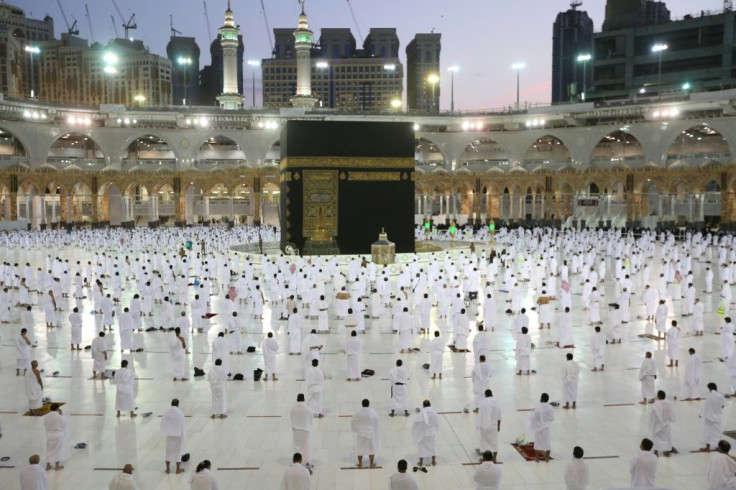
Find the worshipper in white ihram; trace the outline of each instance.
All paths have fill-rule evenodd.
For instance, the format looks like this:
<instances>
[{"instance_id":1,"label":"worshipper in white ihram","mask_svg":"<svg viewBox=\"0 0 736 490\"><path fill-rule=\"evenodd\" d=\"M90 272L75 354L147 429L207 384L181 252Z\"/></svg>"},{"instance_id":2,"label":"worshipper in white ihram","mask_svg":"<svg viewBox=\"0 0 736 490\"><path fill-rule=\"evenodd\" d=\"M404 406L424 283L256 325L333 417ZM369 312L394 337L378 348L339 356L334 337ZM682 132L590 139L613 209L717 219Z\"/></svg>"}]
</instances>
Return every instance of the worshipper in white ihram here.
<instances>
[{"instance_id":1,"label":"worshipper in white ihram","mask_svg":"<svg viewBox=\"0 0 736 490\"><path fill-rule=\"evenodd\" d=\"M21 470L20 475L20 490L47 490L48 486L47 476L44 470L40 465L40 459L39 455L35 454L29 458L29 465Z\"/></svg>"},{"instance_id":2,"label":"worshipper in white ihram","mask_svg":"<svg viewBox=\"0 0 736 490\"><path fill-rule=\"evenodd\" d=\"M702 359L696 352L694 348L689 348L689 354L685 364L684 383L684 394L683 401L700 400L701 398L699 387L701 379L703 363Z\"/></svg>"},{"instance_id":3,"label":"worshipper in white ihram","mask_svg":"<svg viewBox=\"0 0 736 490\"><path fill-rule=\"evenodd\" d=\"M364 344L363 340L357 336L357 333L354 329L351 333L351 337L345 342L345 349L347 356L347 381L360 381L361 371L360 366L361 356Z\"/></svg>"},{"instance_id":4,"label":"worshipper in white ihram","mask_svg":"<svg viewBox=\"0 0 736 490\"><path fill-rule=\"evenodd\" d=\"M439 379L442 379L442 372L443 356L445 348L445 342L441 335L439 330L434 332L434 339L430 343L429 350L430 348L430 354L429 371L432 376L432 379L436 379L436 376L439 375Z\"/></svg>"},{"instance_id":5,"label":"worshipper in white ihram","mask_svg":"<svg viewBox=\"0 0 736 490\"><path fill-rule=\"evenodd\" d=\"M264 362L264 381L268 381L269 374L272 375L273 381L277 381L276 372L276 356L279 351L279 345L277 340L273 336L273 332L268 332L267 336L263 341L262 346L262 350Z\"/></svg>"},{"instance_id":6,"label":"worshipper in white ihram","mask_svg":"<svg viewBox=\"0 0 736 490\"><path fill-rule=\"evenodd\" d=\"M389 374L391 402L391 411L389 415L393 417L396 411L404 411L405 416L409 417L408 406L408 392L407 385L409 377L408 376L408 372L403 366L402 360L397 360L395 367L391 369Z\"/></svg>"},{"instance_id":7,"label":"worshipper in white ihram","mask_svg":"<svg viewBox=\"0 0 736 490\"><path fill-rule=\"evenodd\" d=\"M669 359L669 363L666 367L675 367L679 366L679 345L681 334L681 332L676 320L672 320L671 327L667 332L666 341L667 356Z\"/></svg>"},{"instance_id":8,"label":"worshipper in white ihram","mask_svg":"<svg viewBox=\"0 0 736 490\"><path fill-rule=\"evenodd\" d=\"M23 375L25 375L31 363L31 342L27 335L27 330L23 327L19 334L15 337L16 367L16 376L20 376L20 370L23 369Z\"/></svg>"},{"instance_id":9,"label":"worshipper in white ihram","mask_svg":"<svg viewBox=\"0 0 736 490\"><path fill-rule=\"evenodd\" d=\"M565 472L565 478L566 490L585 490L589 482L589 471L587 463L583 460L584 452L582 447L576 446L573 450L573 459L567 464Z\"/></svg>"},{"instance_id":10,"label":"worshipper in white ihram","mask_svg":"<svg viewBox=\"0 0 736 490\"><path fill-rule=\"evenodd\" d=\"M121 473L116 474L109 483L108 490L139 490L138 485L133 475L134 468L132 464L126 464L123 468Z\"/></svg>"},{"instance_id":11,"label":"worshipper in white ihram","mask_svg":"<svg viewBox=\"0 0 736 490\"><path fill-rule=\"evenodd\" d=\"M113 381L117 389L116 393L115 408L117 412L116 416L120 417L122 411L128 411L131 418L136 417L135 411L135 389L136 377L134 372L128 368L129 361L125 359L121 361L121 368L116 371L113 376Z\"/></svg>"},{"instance_id":12,"label":"worshipper in white ihram","mask_svg":"<svg viewBox=\"0 0 736 490\"><path fill-rule=\"evenodd\" d=\"M646 352L645 358L642 362L639 372L639 379L641 383L641 392L643 400L640 404L654 403L655 391L655 381L657 378L657 370L651 352Z\"/></svg>"},{"instance_id":13,"label":"worshipper in white ihram","mask_svg":"<svg viewBox=\"0 0 736 490\"><path fill-rule=\"evenodd\" d=\"M58 471L64 468L61 463L65 460L68 434L68 420L63 415L58 403L51 403L50 412L43 417L44 427L46 439L46 471L52 469L52 463L54 463L54 469Z\"/></svg>"},{"instance_id":14,"label":"worshipper in white ihram","mask_svg":"<svg viewBox=\"0 0 736 490\"><path fill-rule=\"evenodd\" d=\"M474 413L478 412L480 403L484 399L486 390L490 389L491 373L490 364L487 363L485 355L480 355L480 362L476 364L473 368L471 375L474 397Z\"/></svg>"},{"instance_id":15,"label":"worshipper in white ihram","mask_svg":"<svg viewBox=\"0 0 736 490\"><path fill-rule=\"evenodd\" d=\"M187 347L186 342L182 336L180 327L176 327L174 331L174 335L170 337L169 341L170 353L170 361L172 368L173 381L179 379L182 381L187 381L186 372L186 353Z\"/></svg>"},{"instance_id":16,"label":"worshipper in white ihram","mask_svg":"<svg viewBox=\"0 0 736 490\"><path fill-rule=\"evenodd\" d=\"M227 386L228 378L227 374L222 367L222 359L216 359L214 365L210 370L207 377L210 387L212 398L212 411L211 418L213 419L217 417L222 419L227 418Z\"/></svg>"},{"instance_id":17,"label":"worshipper in white ihram","mask_svg":"<svg viewBox=\"0 0 736 490\"><path fill-rule=\"evenodd\" d=\"M573 353L566 353L566 362L565 362L562 373L563 389L563 401L565 402L564 409L569 409L572 403L572 409L576 409L576 401L578 392L580 369L579 364L573 360Z\"/></svg>"},{"instance_id":18,"label":"worshipper in white ihram","mask_svg":"<svg viewBox=\"0 0 736 490\"><path fill-rule=\"evenodd\" d=\"M297 398L297 402L292 408L290 412L290 418L292 430L292 436L293 446L295 453L300 453L303 457L305 465L310 466L311 449L310 438L312 428L313 414L310 408L305 402L305 398L303 394L298 394Z\"/></svg>"},{"instance_id":19,"label":"worshipper in white ihram","mask_svg":"<svg viewBox=\"0 0 736 490\"><path fill-rule=\"evenodd\" d=\"M43 405L43 384L40 371L38 368L38 361L34 360L31 363L31 368L25 372L25 385L26 395L28 399L30 411L31 415L40 415L40 410Z\"/></svg>"},{"instance_id":20,"label":"worshipper in white ihram","mask_svg":"<svg viewBox=\"0 0 736 490\"><path fill-rule=\"evenodd\" d=\"M375 410L370 407L370 403L368 399L364 399L359 409L354 414L351 419L351 429L356 435L357 448L358 468L362 468L363 456L368 454L370 467L375 467L375 454L379 446L378 416Z\"/></svg>"},{"instance_id":21,"label":"worshipper in white ihram","mask_svg":"<svg viewBox=\"0 0 736 490\"><path fill-rule=\"evenodd\" d=\"M308 394L307 403L314 414L321 418L323 417L323 409L322 398L324 385L325 375L321 368L319 366L319 360L314 359L311 366L306 369L307 396Z\"/></svg>"},{"instance_id":22,"label":"worshipper in white ihram","mask_svg":"<svg viewBox=\"0 0 736 490\"><path fill-rule=\"evenodd\" d=\"M302 455L298 452L293 455L292 464L285 472L281 481L281 490L310 490L311 486L311 474L309 469L304 465L302 465Z\"/></svg>"},{"instance_id":23,"label":"worshipper in white ihram","mask_svg":"<svg viewBox=\"0 0 736 490\"><path fill-rule=\"evenodd\" d=\"M414 441L417 445L417 451L419 460L417 464L418 468L423 468L425 458L429 459L431 456L431 464L436 466L436 440L439 424L439 417L436 411L432 408L429 400L424 400L422 408L417 415L412 424L412 434Z\"/></svg>"},{"instance_id":24,"label":"worshipper in white ihram","mask_svg":"<svg viewBox=\"0 0 736 490\"><path fill-rule=\"evenodd\" d=\"M482 456L481 464L477 466L473 478L476 485L476 490L500 490L502 478L502 474L500 466L495 463L495 457L491 451L485 451Z\"/></svg>"},{"instance_id":25,"label":"worshipper in white ihram","mask_svg":"<svg viewBox=\"0 0 736 490\"><path fill-rule=\"evenodd\" d=\"M595 372L600 371L604 371L605 365L604 357L605 353L605 346L607 342L605 338L605 334L601 331L601 326L594 326L595 332L593 337L592 348L594 368L591 370Z\"/></svg>"},{"instance_id":26,"label":"worshipper in white ihram","mask_svg":"<svg viewBox=\"0 0 736 490\"><path fill-rule=\"evenodd\" d=\"M176 474L185 472L181 467L181 459L184 452L185 424L185 417L183 413L179 408L179 400L175 398L171 403L171 407L163 414L160 426L160 431L162 435L166 437L165 453L166 465L166 474L170 473L170 464L172 461L176 463Z\"/></svg>"},{"instance_id":27,"label":"worshipper in white ihram","mask_svg":"<svg viewBox=\"0 0 736 490\"><path fill-rule=\"evenodd\" d=\"M495 400L491 389L487 389L484 393L485 397L479 404L477 425L480 435L480 448L476 451L481 454L487 451L492 452L494 461L496 461L499 443L498 438L501 427L501 411L499 406Z\"/></svg>"},{"instance_id":28,"label":"worshipper in white ihram","mask_svg":"<svg viewBox=\"0 0 736 490\"><path fill-rule=\"evenodd\" d=\"M204 460L197 465L194 473L190 478L190 490L219 490L218 482L211 470L211 462L208 460Z\"/></svg>"},{"instance_id":29,"label":"worshipper in white ihram","mask_svg":"<svg viewBox=\"0 0 736 490\"><path fill-rule=\"evenodd\" d=\"M551 451L551 426L554 419L554 412L552 407L549 403L549 396L546 392L541 395L539 406L538 404L529 415L528 422L529 428L534 434L534 439L535 461L539 461L543 457L545 462L549 462Z\"/></svg>"},{"instance_id":30,"label":"worshipper in white ihram","mask_svg":"<svg viewBox=\"0 0 736 490\"><path fill-rule=\"evenodd\" d=\"M666 400L666 393L661 390L657 392L657 398L651 409L649 417L649 430L652 435L652 440L654 444L654 454L658 457L660 450L666 458L678 452L672 443L672 426L676 421L676 417L673 405L669 400Z\"/></svg>"},{"instance_id":31,"label":"worshipper in white ihram","mask_svg":"<svg viewBox=\"0 0 736 490\"><path fill-rule=\"evenodd\" d=\"M707 385L709 392L701 410L700 416L703 420L704 428L704 437L705 447L700 450L708 453L711 448L716 446L722 434L722 425L723 411L725 404L725 399L724 395L717 391L717 384L711 382Z\"/></svg>"},{"instance_id":32,"label":"worshipper in white ihram","mask_svg":"<svg viewBox=\"0 0 736 490\"><path fill-rule=\"evenodd\" d=\"M731 317L726 317L724 320L724 324L721 328L720 332L720 336L722 351L722 356L720 359L722 362L729 358L733 354L734 350L734 325L731 321Z\"/></svg>"},{"instance_id":33,"label":"worshipper in white ihram","mask_svg":"<svg viewBox=\"0 0 736 490\"><path fill-rule=\"evenodd\" d=\"M297 308L293 308L287 322L287 333L289 337L289 355L296 355L300 354L301 344L301 316L298 312Z\"/></svg>"},{"instance_id":34,"label":"worshipper in white ihram","mask_svg":"<svg viewBox=\"0 0 736 490\"><path fill-rule=\"evenodd\" d=\"M517 364L517 375L521 375L524 371L528 376L530 373L530 358L532 350L532 346L531 337L529 336L527 327L522 327L520 334L516 338L516 346L515 353Z\"/></svg>"},{"instance_id":35,"label":"worshipper in white ihram","mask_svg":"<svg viewBox=\"0 0 736 490\"><path fill-rule=\"evenodd\" d=\"M708 489L718 489L736 488L736 462L733 457L729 455L731 447L730 443L725 440L720 440L717 444L717 450L712 457L707 470L707 475Z\"/></svg>"},{"instance_id":36,"label":"worshipper in white ihram","mask_svg":"<svg viewBox=\"0 0 736 490\"><path fill-rule=\"evenodd\" d=\"M397 472L391 475L389 482L389 490L418 490L418 486L413 476L407 473L408 465L407 461L402 459L397 462Z\"/></svg>"},{"instance_id":37,"label":"worshipper in white ihram","mask_svg":"<svg viewBox=\"0 0 736 490\"><path fill-rule=\"evenodd\" d=\"M656 488L656 472L658 459L656 455L652 453L653 442L645 437L640 443L639 452L631 461L629 470L631 478L631 488Z\"/></svg>"},{"instance_id":38,"label":"worshipper in white ihram","mask_svg":"<svg viewBox=\"0 0 736 490\"><path fill-rule=\"evenodd\" d=\"M91 342L91 355L93 359L93 378L97 378L97 373L100 373L100 379L107 379L105 372L108 358L107 353L107 343L105 339L105 331L100 331L97 337Z\"/></svg>"}]
</instances>

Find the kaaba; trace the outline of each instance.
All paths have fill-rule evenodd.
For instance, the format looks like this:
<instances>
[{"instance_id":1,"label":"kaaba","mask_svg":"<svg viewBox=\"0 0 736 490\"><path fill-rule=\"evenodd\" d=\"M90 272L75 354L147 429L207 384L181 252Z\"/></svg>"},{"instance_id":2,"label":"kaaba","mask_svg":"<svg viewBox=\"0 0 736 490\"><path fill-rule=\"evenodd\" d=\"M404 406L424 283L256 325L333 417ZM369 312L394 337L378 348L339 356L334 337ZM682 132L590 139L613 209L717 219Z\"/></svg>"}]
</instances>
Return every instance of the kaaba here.
<instances>
[{"instance_id":1,"label":"kaaba","mask_svg":"<svg viewBox=\"0 0 736 490\"><path fill-rule=\"evenodd\" d=\"M280 208L281 246L283 251L289 243L303 252L331 254L369 254L373 242L383 229L395 244L397 253L411 253L415 251L414 233L415 137L412 123L320 121L289 120L281 133L281 159L279 176L281 192Z\"/></svg>"}]
</instances>

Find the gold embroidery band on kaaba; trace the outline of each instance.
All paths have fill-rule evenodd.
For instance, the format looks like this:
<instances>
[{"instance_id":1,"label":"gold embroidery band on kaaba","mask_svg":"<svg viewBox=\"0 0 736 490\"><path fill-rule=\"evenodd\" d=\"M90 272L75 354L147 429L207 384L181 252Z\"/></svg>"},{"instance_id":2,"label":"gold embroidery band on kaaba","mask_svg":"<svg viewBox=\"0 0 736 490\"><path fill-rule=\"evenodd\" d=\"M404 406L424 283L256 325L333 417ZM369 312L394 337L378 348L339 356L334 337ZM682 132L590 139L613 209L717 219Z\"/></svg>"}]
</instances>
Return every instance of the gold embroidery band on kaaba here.
<instances>
[{"instance_id":1,"label":"gold embroidery band on kaaba","mask_svg":"<svg viewBox=\"0 0 736 490\"><path fill-rule=\"evenodd\" d=\"M286 157L281 160L279 167L282 172L287 169L302 168L330 168L349 169L353 168L368 169L382 169L413 170L415 167L415 162L413 157Z\"/></svg>"},{"instance_id":2,"label":"gold embroidery band on kaaba","mask_svg":"<svg viewBox=\"0 0 736 490\"><path fill-rule=\"evenodd\" d=\"M353 171L348 172L348 180L353 181L401 181L402 172L373 172Z\"/></svg>"}]
</instances>

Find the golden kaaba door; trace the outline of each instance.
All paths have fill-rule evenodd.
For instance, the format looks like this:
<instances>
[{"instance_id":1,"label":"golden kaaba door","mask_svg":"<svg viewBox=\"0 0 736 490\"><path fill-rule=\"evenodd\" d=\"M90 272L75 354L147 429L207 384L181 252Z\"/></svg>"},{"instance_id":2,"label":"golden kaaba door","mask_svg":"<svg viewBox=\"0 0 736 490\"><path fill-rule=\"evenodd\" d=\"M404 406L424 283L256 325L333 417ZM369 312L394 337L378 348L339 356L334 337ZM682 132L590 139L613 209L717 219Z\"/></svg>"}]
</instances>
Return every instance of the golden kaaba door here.
<instances>
[{"instance_id":1,"label":"golden kaaba door","mask_svg":"<svg viewBox=\"0 0 736 490\"><path fill-rule=\"evenodd\" d=\"M338 232L338 170L308 170L304 169L303 174L303 237L323 239L337 236Z\"/></svg>"}]
</instances>

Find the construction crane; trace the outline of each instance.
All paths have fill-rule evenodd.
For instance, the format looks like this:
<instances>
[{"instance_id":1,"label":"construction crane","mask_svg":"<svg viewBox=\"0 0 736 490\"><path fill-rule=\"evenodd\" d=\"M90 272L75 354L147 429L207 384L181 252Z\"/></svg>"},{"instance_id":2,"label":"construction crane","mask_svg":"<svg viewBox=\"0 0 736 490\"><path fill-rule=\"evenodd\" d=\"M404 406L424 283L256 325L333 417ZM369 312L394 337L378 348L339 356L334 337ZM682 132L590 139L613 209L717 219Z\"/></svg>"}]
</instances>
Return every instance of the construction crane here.
<instances>
[{"instance_id":1,"label":"construction crane","mask_svg":"<svg viewBox=\"0 0 736 490\"><path fill-rule=\"evenodd\" d=\"M170 23L171 37L175 37L178 34L182 34L182 32L175 29L173 23L173 16L174 15L170 14Z\"/></svg>"},{"instance_id":2,"label":"construction crane","mask_svg":"<svg viewBox=\"0 0 736 490\"><path fill-rule=\"evenodd\" d=\"M204 11L209 39L209 42L211 45L212 41L212 35L210 27L210 22L207 9L206 1L204 0L203 1Z\"/></svg>"},{"instance_id":3,"label":"construction crane","mask_svg":"<svg viewBox=\"0 0 736 490\"><path fill-rule=\"evenodd\" d=\"M723 5L724 12L725 11L729 11L733 10L733 1L731 0L724 0Z\"/></svg>"},{"instance_id":4,"label":"construction crane","mask_svg":"<svg viewBox=\"0 0 736 490\"><path fill-rule=\"evenodd\" d=\"M583 2L579 0L573 0L570 4L570 6L572 10L576 10L578 7L582 6Z\"/></svg>"},{"instance_id":5,"label":"construction crane","mask_svg":"<svg viewBox=\"0 0 736 490\"><path fill-rule=\"evenodd\" d=\"M110 16L113 28L114 28L115 36L117 38L119 37L117 29L117 25L116 24L113 16L112 15Z\"/></svg>"},{"instance_id":6,"label":"construction crane","mask_svg":"<svg viewBox=\"0 0 736 490\"><path fill-rule=\"evenodd\" d=\"M354 11L350 2L350 0L346 0L354 23L356 27L356 29L358 33L359 39L364 39L360 28L357 21Z\"/></svg>"},{"instance_id":7,"label":"construction crane","mask_svg":"<svg viewBox=\"0 0 736 490\"><path fill-rule=\"evenodd\" d=\"M269 39L272 54L274 51L274 44L272 36L271 28L270 28L266 12L265 5L263 0L260 0L260 1L262 7L262 11Z\"/></svg>"},{"instance_id":8,"label":"construction crane","mask_svg":"<svg viewBox=\"0 0 736 490\"><path fill-rule=\"evenodd\" d=\"M63 8L60 0L57 0L57 3L62 14L62 16L66 25L68 34L71 35L77 35L79 34L79 30L75 28L77 24L77 22L75 19L71 27L68 21L67 17Z\"/></svg>"},{"instance_id":9,"label":"construction crane","mask_svg":"<svg viewBox=\"0 0 736 490\"><path fill-rule=\"evenodd\" d=\"M93 30L91 18L88 6L89 5L85 4L86 17L87 17L88 24L90 31L90 35L93 43L96 42Z\"/></svg>"},{"instance_id":10,"label":"construction crane","mask_svg":"<svg viewBox=\"0 0 736 490\"><path fill-rule=\"evenodd\" d=\"M133 13L128 21L126 22L115 0L111 0L120 18L123 23L122 25L124 29L126 39L129 39L129 31L137 29L137 25L135 22L135 13Z\"/></svg>"}]
</instances>

